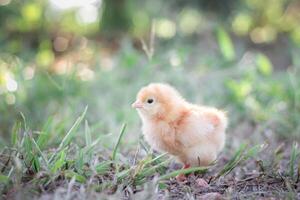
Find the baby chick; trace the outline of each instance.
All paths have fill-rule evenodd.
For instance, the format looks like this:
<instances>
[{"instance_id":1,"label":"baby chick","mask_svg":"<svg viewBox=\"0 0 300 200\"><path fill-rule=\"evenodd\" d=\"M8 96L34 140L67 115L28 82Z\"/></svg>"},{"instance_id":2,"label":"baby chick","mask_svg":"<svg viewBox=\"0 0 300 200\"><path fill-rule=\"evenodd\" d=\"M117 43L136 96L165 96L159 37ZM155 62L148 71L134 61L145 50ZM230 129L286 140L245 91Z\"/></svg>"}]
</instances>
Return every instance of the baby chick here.
<instances>
[{"instance_id":1,"label":"baby chick","mask_svg":"<svg viewBox=\"0 0 300 200\"><path fill-rule=\"evenodd\" d=\"M218 153L223 149L225 141L225 130L227 126L227 118L224 112L215 108L202 106L189 103L179 94L177 90L167 84L159 83L152 83L145 87L144 87L138 92L136 100L132 105L132 107L137 109L139 115L142 121L142 131L146 141L150 144L152 148L159 151L166 152L176 157L183 164L185 169L191 166L206 166L216 160Z\"/></svg>"}]
</instances>

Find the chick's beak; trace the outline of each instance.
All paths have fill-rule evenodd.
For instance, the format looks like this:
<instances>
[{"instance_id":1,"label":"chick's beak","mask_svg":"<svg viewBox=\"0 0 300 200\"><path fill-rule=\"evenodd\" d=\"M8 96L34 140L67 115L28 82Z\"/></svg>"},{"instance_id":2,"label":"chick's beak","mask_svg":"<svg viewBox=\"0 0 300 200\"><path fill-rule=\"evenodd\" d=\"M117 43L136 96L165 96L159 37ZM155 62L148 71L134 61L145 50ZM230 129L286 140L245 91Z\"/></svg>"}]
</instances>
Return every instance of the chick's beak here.
<instances>
[{"instance_id":1,"label":"chick's beak","mask_svg":"<svg viewBox=\"0 0 300 200\"><path fill-rule=\"evenodd\" d=\"M140 102L137 101L135 102L131 105L133 107L131 108L136 108L137 109L138 108L142 108L143 106L144 105Z\"/></svg>"}]
</instances>

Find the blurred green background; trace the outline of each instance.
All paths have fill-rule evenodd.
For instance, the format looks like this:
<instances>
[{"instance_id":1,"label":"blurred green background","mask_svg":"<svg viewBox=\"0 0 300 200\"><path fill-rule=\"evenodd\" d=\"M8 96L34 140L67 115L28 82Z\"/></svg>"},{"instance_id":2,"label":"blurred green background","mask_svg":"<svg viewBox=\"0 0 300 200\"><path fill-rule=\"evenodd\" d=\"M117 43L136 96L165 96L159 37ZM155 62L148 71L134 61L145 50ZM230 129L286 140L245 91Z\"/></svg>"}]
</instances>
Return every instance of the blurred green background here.
<instances>
[{"instance_id":1,"label":"blurred green background","mask_svg":"<svg viewBox=\"0 0 300 200\"><path fill-rule=\"evenodd\" d=\"M26 121L27 126L34 130L40 130L51 120L51 133L53 138L62 137L68 127L84 109L88 105L87 119L94 129L94 134L117 132L124 121L128 124L128 143L134 142L140 132L137 114L130 107L139 88L149 82L162 81L174 85L190 101L223 108L230 114L230 132L238 132L240 136L247 138L256 127L267 138L273 137L290 140L299 139L300 107L300 0L294 0L193 0L189 1L179 0L175 1L149 0L145 1L131 0L48 0L0 0L0 145L4 146L10 136L13 125L18 121Z\"/></svg>"}]
</instances>

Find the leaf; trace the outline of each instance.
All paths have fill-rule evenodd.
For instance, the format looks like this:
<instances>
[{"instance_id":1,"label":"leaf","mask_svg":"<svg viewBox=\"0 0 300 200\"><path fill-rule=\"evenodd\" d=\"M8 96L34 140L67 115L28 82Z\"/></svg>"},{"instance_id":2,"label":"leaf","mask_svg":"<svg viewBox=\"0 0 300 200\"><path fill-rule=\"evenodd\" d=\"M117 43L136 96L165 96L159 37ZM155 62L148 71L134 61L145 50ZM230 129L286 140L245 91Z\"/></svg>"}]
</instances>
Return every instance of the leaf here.
<instances>
[{"instance_id":1,"label":"leaf","mask_svg":"<svg viewBox=\"0 0 300 200\"><path fill-rule=\"evenodd\" d=\"M226 31L222 28L221 27L217 29L217 36L218 42L221 52L223 56L227 61L231 61L235 59L235 52L232 41L230 37Z\"/></svg>"},{"instance_id":2,"label":"leaf","mask_svg":"<svg viewBox=\"0 0 300 200\"><path fill-rule=\"evenodd\" d=\"M271 61L269 60L267 56L263 54L259 54L256 59L256 62L258 70L262 75L268 76L272 74L273 68Z\"/></svg>"}]
</instances>

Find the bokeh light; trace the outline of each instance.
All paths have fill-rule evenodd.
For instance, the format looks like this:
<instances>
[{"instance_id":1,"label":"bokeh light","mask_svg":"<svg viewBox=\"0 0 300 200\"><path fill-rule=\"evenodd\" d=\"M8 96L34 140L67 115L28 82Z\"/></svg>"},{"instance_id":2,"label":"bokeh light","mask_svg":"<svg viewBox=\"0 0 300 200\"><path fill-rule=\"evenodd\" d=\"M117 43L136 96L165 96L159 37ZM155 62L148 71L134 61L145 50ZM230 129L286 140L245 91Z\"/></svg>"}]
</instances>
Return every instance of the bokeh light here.
<instances>
[{"instance_id":1,"label":"bokeh light","mask_svg":"<svg viewBox=\"0 0 300 200\"><path fill-rule=\"evenodd\" d=\"M275 40L277 36L277 34L276 29L275 29L271 26L266 26L262 27L258 27L254 29L251 31L250 36L251 40L255 43L269 43Z\"/></svg>"},{"instance_id":2,"label":"bokeh light","mask_svg":"<svg viewBox=\"0 0 300 200\"><path fill-rule=\"evenodd\" d=\"M9 77L7 80L6 86L8 91L10 92L14 92L18 89L18 85L16 81L13 79Z\"/></svg>"},{"instance_id":3,"label":"bokeh light","mask_svg":"<svg viewBox=\"0 0 300 200\"><path fill-rule=\"evenodd\" d=\"M238 15L237 15L234 19L232 23L232 27L234 32L239 35L246 35L249 31L252 24L252 20L251 16L242 13Z\"/></svg>"},{"instance_id":4,"label":"bokeh light","mask_svg":"<svg viewBox=\"0 0 300 200\"><path fill-rule=\"evenodd\" d=\"M202 22L202 18L198 10L194 9L184 9L180 14L179 27L181 32L188 35L194 33L199 29Z\"/></svg>"},{"instance_id":5,"label":"bokeh light","mask_svg":"<svg viewBox=\"0 0 300 200\"><path fill-rule=\"evenodd\" d=\"M79 9L76 14L76 18L80 23L87 24L92 23L97 21L98 17L98 8L95 6L91 5L87 5L80 8Z\"/></svg>"},{"instance_id":6,"label":"bokeh light","mask_svg":"<svg viewBox=\"0 0 300 200\"><path fill-rule=\"evenodd\" d=\"M54 7L62 10L74 8L87 6L88 5L96 4L97 3L102 1L100 0L50 0L51 5L55 6Z\"/></svg>"},{"instance_id":7,"label":"bokeh light","mask_svg":"<svg viewBox=\"0 0 300 200\"><path fill-rule=\"evenodd\" d=\"M62 36L57 36L54 40L53 45L55 50L59 52L61 52L65 51L68 47L68 43L69 43L68 39Z\"/></svg>"},{"instance_id":8,"label":"bokeh light","mask_svg":"<svg viewBox=\"0 0 300 200\"><path fill-rule=\"evenodd\" d=\"M158 19L155 24L156 26L156 32L157 36L163 38L168 39L174 37L176 33L176 24L172 21L168 19Z\"/></svg>"},{"instance_id":9,"label":"bokeh light","mask_svg":"<svg viewBox=\"0 0 300 200\"><path fill-rule=\"evenodd\" d=\"M12 0L0 0L0 6L4 6L9 4L11 1Z\"/></svg>"}]
</instances>

